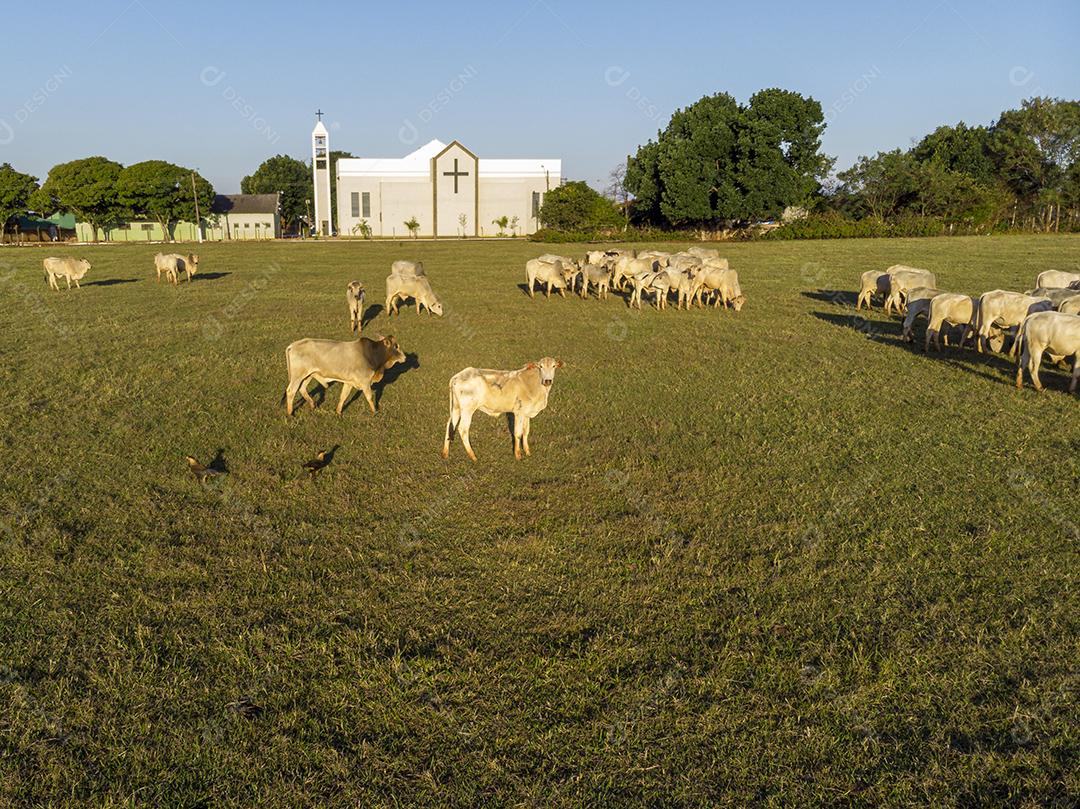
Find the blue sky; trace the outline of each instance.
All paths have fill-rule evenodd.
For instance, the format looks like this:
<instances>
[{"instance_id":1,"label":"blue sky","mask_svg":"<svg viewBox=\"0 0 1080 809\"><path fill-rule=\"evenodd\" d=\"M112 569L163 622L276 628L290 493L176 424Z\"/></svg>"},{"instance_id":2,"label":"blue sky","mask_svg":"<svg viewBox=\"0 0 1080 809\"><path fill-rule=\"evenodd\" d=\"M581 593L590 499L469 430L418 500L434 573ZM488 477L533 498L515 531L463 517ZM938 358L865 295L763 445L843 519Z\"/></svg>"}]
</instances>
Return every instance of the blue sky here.
<instances>
[{"instance_id":1,"label":"blue sky","mask_svg":"<svg viewBox=\"0 0 1080 809\"><path fill-rule=\"evenodd\" d=\"M68 11L39 9L25 2L3 12L0 33L7 79L0 88L0 160L42 178L54 163L101 153L126 164L156 157L198 168L222 192L238 192L240 178L276 152L307 158L315 109L324 109L333 147L372 157L399 156L433 137L460 140L483 157L562 157L566 176L602 186L609 169L665 125L672 111L716 91L727 91L743 102L758 89L777 86L814 96L826 108L829 122L823 146L845 168L859 155L904 146L942 123L986 123L1032 94L1080 99L1080 2L915 1L903 3L647 3L550 0L456 3L156 2L152 0L99 0Z\"/></svg>"}]
</instances>

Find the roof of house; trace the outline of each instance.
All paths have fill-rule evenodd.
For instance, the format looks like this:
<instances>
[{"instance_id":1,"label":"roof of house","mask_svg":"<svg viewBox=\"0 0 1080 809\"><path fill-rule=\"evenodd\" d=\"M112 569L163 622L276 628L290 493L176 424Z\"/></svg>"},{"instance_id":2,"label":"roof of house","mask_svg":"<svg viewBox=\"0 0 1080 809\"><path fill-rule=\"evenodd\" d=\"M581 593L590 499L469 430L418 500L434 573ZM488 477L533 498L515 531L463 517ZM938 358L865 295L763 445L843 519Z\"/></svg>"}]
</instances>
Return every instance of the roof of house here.
<instances>
[{"instance_id":1,"label":"roof of house","mask_svg":"<svg viewBox=\"0 0 1080 809\"><path fill-rule=\"evenodd\" d=\"M9 227L17 227L23 231L30 231L39 229L46 230L52 226L56 227L62 230L74 230L76 226L76 220L74 214L55 214L47 218L41 217L32 212L16 215L9 220Z\"/></svg>"},{"instance_id":2,"label":"roof of house","mask_svg":"<svg viewBox=\"0 0 1080 809\"><path fill-rule=\"evenodd\" d=\"M218 214L274 214L278 212L278 194L274 193L263 194L216 195L211 207L212 212Z\"/></svg>"},{"instance_id":3,"label":"roof of house","mask_svg":"<svg viewBox=\"0 0 1080 809\"><path fill-rule=\"evenodd\" d=\"M446 149L448 145L438 139L434 139L402 158L342 158L337 161L337 173L339 177L344 176L354 177L361 176L406 177L427 178L430 173L430 161ZM490 177L561 176L561 159L500 159L478 158L479 176Z\"/></svg>"}]
</instances>

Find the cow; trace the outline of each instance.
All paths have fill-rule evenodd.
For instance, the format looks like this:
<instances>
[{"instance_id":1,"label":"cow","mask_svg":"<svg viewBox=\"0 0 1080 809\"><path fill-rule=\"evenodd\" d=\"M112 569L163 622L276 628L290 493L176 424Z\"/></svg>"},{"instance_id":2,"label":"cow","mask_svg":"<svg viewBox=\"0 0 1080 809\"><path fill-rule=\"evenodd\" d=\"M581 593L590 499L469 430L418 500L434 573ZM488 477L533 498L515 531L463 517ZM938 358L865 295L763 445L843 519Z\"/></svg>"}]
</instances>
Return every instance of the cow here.
<instances>
[{"instance_id":1,"label":"cow","mask_svg":"<svg viewBox=\"0 0 1080 809\"><path fill-rule=\"evenodd\" d=\"M908 308L902 326L902 338L909 342L914 342L913 332L915 322L919 316L929 319L930 300L943 293L943 291L927 287L918 287L908 291Z\"/></svg>"},{"instance_id":2,"label":"cow","mask_svg":"<svg viewBox=\"0 0 1080 809\"><path fill-rule=\"evenodd\" d=\"M1073 363L1069 393L1075 393L1080 379L1080 317L1053 311L1046 311L1029 315L1024 321L1017 335L1017 342L1021 347L1019 354L1016 381L1017 388L1023 388L1023 372L1026 367L1036 390L1041 392L1043 388L1038 374L1043 354L1048 352L1053 360L1058 360L1072 355Z\"/></svg>"},{"instance_id":3,"label":"cow","mask_svg":"<svg viewBox=\"0 0 1080 809\"><path fill-rule=\"evenodd\" d=\"M581 261L569 257L552 254L545 254L537 258L539 261L554 265L561 264L564 284L573 292L576 288L576 279L581 267Z\"/></svg>"},{"instance_id":4,"label":"cow","mask_svg":"<svg viewBox=\"0 0 1080 809\"><path fill-rule=\"evenodd\" d=\"M734 270L717 268L706 265L704 269L694 276L691 287L693 299L700 303L703 291L714 291L718 293L714 303L714 308L719 306L722 301L726 309L730 302L737 313L747 300L741 292L737 274Z\"/></svg>"},{"instance_id":5,"label":"cow","mask_svg":"<svg viewBox=\"0 0 1080 809\"><path fill-rule=\"evenodd\" d=\"M944 325L962 325L963 329L959 346L962 348L966 339L974 330L973 320L979 301L966 295L951 293L941 293L930 300L928 320L924 343L924 351L928 351L932 338L937 350L941 351L941 332ZM948 338L946 334L945 341L948 346Z\"/></svg>"},{"instance_id":6,"label":"cow","mask_svg":"<svg viewBox=\"0 0 1080 809\"><path fill-rule=\"evenodd\" d=\"M1065 301L1058 307L1058 311L1062 313L1075 315L1080 314L1080 294Z\"/></svg>"},{"instance_id":7,"label":"cow","mask_svg":"<svg viewBox=\"0 0 1080 809\"><path fill-rule=\"evenodd\" d=\"M596 286L598 299L606 299L608 295L608 291L611 273L608 268L589 263L582 266L582 284L581 297L587 300L589 293L589 288L591 284Z\"/></svg>"},{"instance_id":8,"label":"cow","mask_svg":"<svg viewBox=\"0 0 1080 809\"><path fill-rule=\"evenodd\" d=\"M1070 272L1054 270L1040 272L1036 281L1036 288L1067 288L1074 284L1080 284L1080 274Z\"/></svg>"},{"instance_id":9,"label":"cow","mask_svg":"<svg viewBox=\"0 0 1080 809\"><path fill-rule=\"evenodd\" d=\"M1034 297L1042 297L1049 298L1054 304L1055 309L1059 309L1062 304L1074 297L1080 296L1080 290L1066 287L1064 288L1037 288L1032 290L1028 290L1023 294Z\"/></svg>"},{"instance_id":10,"label":"cow","mask_svg":"<svg viewBox=\"0 0 1080 809\"><path fill-rule=\"evenodd\" d=\"M523 451L526 456L531 454L528 442L531 420L546 408L556 369L563 367L562 360L545 357L514 371L466 368L454 375L449 381L450 412L441 454L444 459L449 457L450 445L455 429L459 435L468 456L473 462L478 461L469 440L469 430L476 409L494 417L506 413L513 413L514 446L514 459L521 460Z\"/></svg>"},{"instance_id":11,"label":"cow","mask_svg":"<svg viewBox=\"0 0 1080 809\"><path fill-rule=\"evenodd\" d=\"M372 338L362 337L354 341L336 341L306 338L291 343L286 349L288 380L285 397L287 415L292 416L295 397L298 391L313 410L316 404L307 389L308 382L312 379L327 389L332 382L342 382L342 392L336 410L339 416L354 387L362 392L372 413L376 412L371 385L381 381L386 371L395 365L407 361L394 336Z\"/></svg>"},{"instance_id":12,"label":"cow","mask_svg":"<svg viewBox=\"0 0 1080 809\"><path fill-rule=\"evenodd\" d=\"M81 288L78 281L85 276L92 266L88 261L82 259L49 257L43 260L43 266L45 279L50 288L59 291L58 278L62 277L66 279L68 290L70 288L73 280L77 289Z\"/></svg>"},{"instance_id":13,"label":"cow","mask_svg":"<svg viewBox=\"0 0 1080 809\"><path fill-rule=\"evenodd\" d=\"M687 248L683 253L700 258L704 262L709 262L721 268L728 268L728 259L720 257L719 250L711 248L695 247Z\"/></svg>"},{"instance_id":14,"label":"cow","mask_svg":"<svg viewBox=\"0 0 1080 809\"><path fill-rule=\"evenodd\" d=\"M865 304L868 309L872 309L872 297L876 294L881 294L883 301L888 299L890 291L890 277L888 273L875 270L870 270L862 273L860 291L857 301L856 312Z\"/></svg>"},{"instance_id":15,"label":"cow","mask_svg":"<svg viewBox=\"0 0 1080 809\"><path fill-rule=\"evenodd\" d=\"M166 280L171 280L175 286L178 282L179 272L184 272L188 281L196 274L199 260L198 256L193 254L184 255L178 254L167 254L157 253L154 258L157 275L157 279L159 283L163 272L166 276Z\"/></svg>"},{"instance_id":16,"label":"cow","mask_svg":"<svg viewBox=\"0 0 1080 809\"><path fill-rule=\"evenodd\" d=\"M418 316L425 306L431 315L443 316L443 306L433 291L426 275L417 275L412 278L391 273L386 279L386 296L385 311L389 314L398 315L398 302L404 302L410 297L414 299Z\"/></svg>"},{"instance_id":17,"label":"cow","mask_svg":"<svg viewBox=\"0 0 1080 809\"><path fill-rule=\"evenodd\" d=\"M1036 312L1053 310L1053 302L1047 298L1038 298L1011 291L1001 290L993 290L982 295L979 300L979 305L975 314L976 322L976 345L979 353L984 353L984 349L988 347L990 333L995 324L1004 330L1019 326L1027 316ZM1014 354L1019 343L1015 341L1012 349Z\"/></svg>"},{"instance_id":18,"label":"cow","mask_svg":"<svg viewBox=\"0 0 1080 809\"><path fill-rule=\"evenodd\" d=\"M885 271L889 276L890 291L884 306L885 314L890 314L894 308L898 313L903 311L907 291L919 287L936 288L936 278L930 271L898 265L894 265Z\"/></svg>"},{"instance_id":19,"label":"cow","mask_svg":"<svg viewBox=\"0 0 1080 809\"><path fill-rule=\"evenodd\" d=\"M351 331L358 334L362 329L362 320L365 298L365 292L363 282L355 280L347 284L346 295L346 299L350 315L350 321Z\"/></svg>"},{"instance_id":20,"label":"cow","mask_svg":"<svg viewBox=\"0 0 1080 809\"><path fill-rule=\"evenodd\" d=\"M526 262L526 281L530 297L535 297L535 286L537 282L544 283L546 287L545 297L549 297L553 288L559 291L560 296L565 297L565 290L568 285L572 287L572 279L576 274L576 269L564 265L560 259L552 263L539 259L532 259Z\"/></svg>"}]
</instances>

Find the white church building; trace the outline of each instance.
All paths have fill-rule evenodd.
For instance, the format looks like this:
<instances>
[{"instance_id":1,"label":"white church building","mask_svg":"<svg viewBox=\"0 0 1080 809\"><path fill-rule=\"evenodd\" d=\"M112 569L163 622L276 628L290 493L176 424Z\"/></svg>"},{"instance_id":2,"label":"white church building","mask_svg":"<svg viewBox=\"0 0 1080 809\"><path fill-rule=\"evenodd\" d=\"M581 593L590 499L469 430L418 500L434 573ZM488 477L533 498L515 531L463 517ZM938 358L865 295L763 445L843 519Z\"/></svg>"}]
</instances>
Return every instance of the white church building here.
<instances>
[{"instance_id":1,"label":"white church building","mask_svg":"<svg viewBox=\"0 0 1080 809\"><path fill-rule=\"evenodd\" d=\"M479 157L455 139L448 144L435 139L401 158L342 158L336 162L337 223L330 224L329 134L320 119L312 134L315 216L321 234L360 235L362 222L366 222L374 237L409 237L408 221L418 222L417 237L452 237L494 235L501 229L494 221L507 217L506 233L529 234L539 229L539 210L546 192L561 185L561 159L496 159Z\"/></svg>"}]
</instances>

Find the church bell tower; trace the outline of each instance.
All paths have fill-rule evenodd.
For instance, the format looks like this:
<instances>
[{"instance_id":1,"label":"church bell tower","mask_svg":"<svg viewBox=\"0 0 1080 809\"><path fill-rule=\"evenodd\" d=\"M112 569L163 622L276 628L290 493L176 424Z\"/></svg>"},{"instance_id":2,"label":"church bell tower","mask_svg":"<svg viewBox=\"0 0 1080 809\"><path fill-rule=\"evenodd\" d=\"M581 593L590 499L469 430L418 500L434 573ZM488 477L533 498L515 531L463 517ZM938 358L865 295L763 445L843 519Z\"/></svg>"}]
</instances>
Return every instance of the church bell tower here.
<instances>
[{"instance_id":1,"label":"church bell tower","mask_svg":"<svg viewBox=\"0 0 1080 809\"><path fill-rule=\"evenodd\" d=\"M321 119L323 114L320 109L317 113L318 121L312 133L312 162L314 193L314 227L317 234L329 237L333 232L331 197L329 134Z\"/></svg>"}]
</instances>

